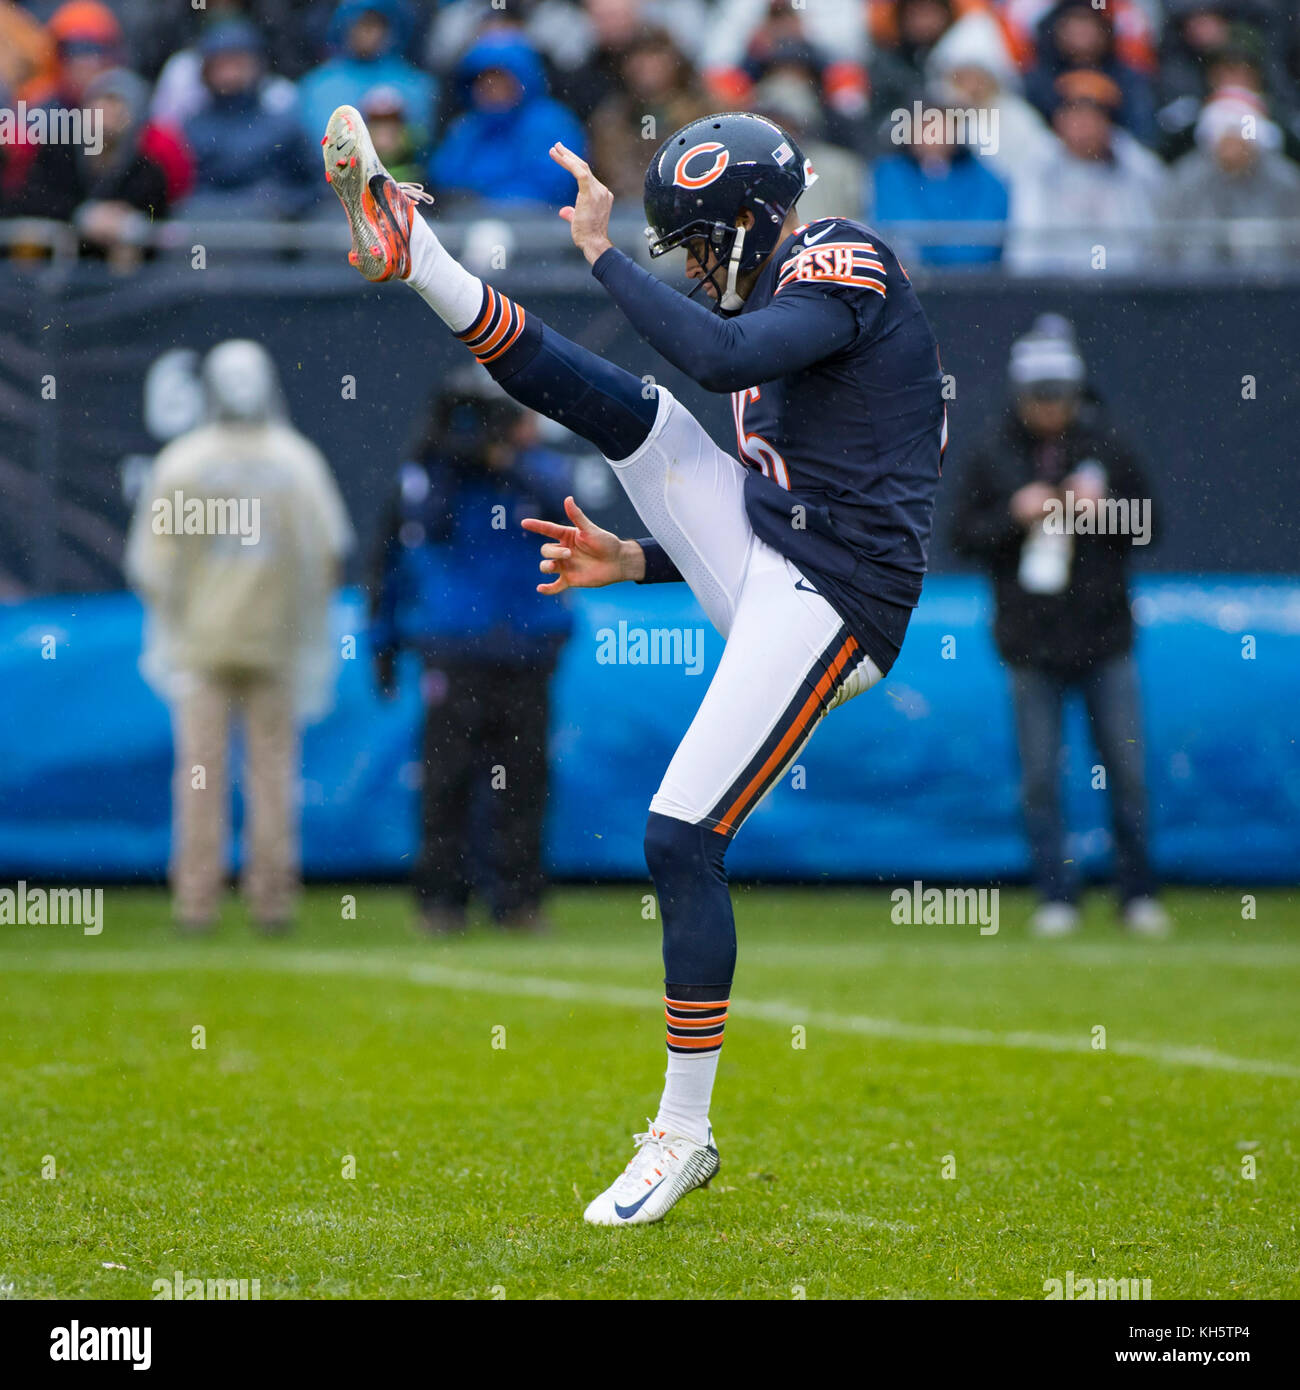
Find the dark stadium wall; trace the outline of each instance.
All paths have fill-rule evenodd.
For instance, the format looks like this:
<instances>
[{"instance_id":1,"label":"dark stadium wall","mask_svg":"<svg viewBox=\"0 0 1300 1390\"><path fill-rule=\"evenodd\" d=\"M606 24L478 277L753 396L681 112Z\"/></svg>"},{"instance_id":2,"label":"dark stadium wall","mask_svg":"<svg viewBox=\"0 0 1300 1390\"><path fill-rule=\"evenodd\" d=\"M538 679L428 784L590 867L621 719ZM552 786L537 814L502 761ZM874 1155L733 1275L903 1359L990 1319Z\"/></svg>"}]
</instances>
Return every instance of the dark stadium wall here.
<instances>
[{"instance_id":1,"label":"dark stadium wall","mask_svg":"<svg viewBox=\"0 0 1300 1390\"><path fill-rule=\"evenodd\" d=\"M126 281L85 266L69 277L0 268L0 475L9 504L0 518L0 590L9 594L116 589L129 506L123 483L160 447L143 423L145 373L168 349L204 350L228 336L258 337L278 362L294 422L320 446L334 467L364 547L424 400L441 376L464 361L462 350L414 296L390 287L364 287L346 269L312 270L287 261L275 267L237 270L158 267ZM1142 569L1169 572L1287 573L1300 569L1300 532L1293 467L1280 442L1293 439L1298 385L1279 346L1292 341L1300 314L1300 287L1137 288L1117 282L1035 283L949 276L921 290L952 380L951 438L931 560L935 573L955 568L946 541L951 504L962 484L962 459L1005 406L1005 363L1011 341L1048 309L1070 316L1109 417L1148 468L1163 536L1138 562ZM535 264L498 278L499 285L562 330L631 370L663 382L689 404L720 441L731 437L728 398L708 395L657 360L579 266ZM620 494L607 489L591 502L617 530L638 528ZM355 400L343 390L348 376L355 378Z\"/></svg>"}]
</instances>

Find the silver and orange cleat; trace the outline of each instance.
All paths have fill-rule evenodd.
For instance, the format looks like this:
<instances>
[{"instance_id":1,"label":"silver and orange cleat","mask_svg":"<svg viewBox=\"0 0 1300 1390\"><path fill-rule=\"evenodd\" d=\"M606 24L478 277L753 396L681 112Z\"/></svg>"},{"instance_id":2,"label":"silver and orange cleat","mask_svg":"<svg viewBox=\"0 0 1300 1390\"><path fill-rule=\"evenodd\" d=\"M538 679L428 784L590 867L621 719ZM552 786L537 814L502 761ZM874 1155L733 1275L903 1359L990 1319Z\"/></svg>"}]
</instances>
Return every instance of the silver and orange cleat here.
<instances>
[{"instance_id":1,"label":"silver and orange cleat","mask_svg":"<svg viewBox=\"0 0 1300 1390\"><path fill-rule=\"evenodd\" d=\"M361 114L353 107L345 105L334 110L322 141L326 178L338 196L349 218L353 244L348 260L368 279L375 282L407 278L411 270L410 239L417 202L431 203L435 200L419 185L394 181L377 155Z\"/></svg>"}]
</instances>

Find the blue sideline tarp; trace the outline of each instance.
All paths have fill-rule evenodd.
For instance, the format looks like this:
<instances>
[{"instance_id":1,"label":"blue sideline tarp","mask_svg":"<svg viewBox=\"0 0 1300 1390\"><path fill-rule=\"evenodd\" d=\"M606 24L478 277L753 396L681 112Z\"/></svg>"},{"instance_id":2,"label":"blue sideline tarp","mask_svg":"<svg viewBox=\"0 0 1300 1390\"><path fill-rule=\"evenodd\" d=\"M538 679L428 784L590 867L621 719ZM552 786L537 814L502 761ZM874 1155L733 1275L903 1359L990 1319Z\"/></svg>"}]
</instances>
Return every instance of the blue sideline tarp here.
<instances>
[{"instance_id":1,"label":"blue sideline tarp","mask_svg":"<svg viewBox=\"0 0 1300 1390\"><path fill-rule=\"evenodd\" d=\"M978 578L932 576L896 668L882 686L833 713L802 754L797 768L753 815L728 855L733 875L781 879L1015 878L1027 872L1007 682L991 643L988 587ZM1149 577L1138 581L1135 599L1157 867L1164 877L1191 882L1295 882L1300 875L1300 581L1243 578L1206 581ZM142 612L133 596L43 598L0 610L0 875L9 880L158 878L168 854L171 747L168 713L137 674ZM722 644L682 585L576 594L576 627L555 682L548 858L553 873L568 877L645 877L641 843L648 801L716 666ZM415 847L419 703L417 674L408 666L397 700L385 703L373 690L360 598L350 591L335 606L337 636L354 635L359 658L341 662L336 707L305 735L303 845L309 877L405 876ZM1072 852L1091 872L1105 872L1110 854L1106 796L1092 788L1092 753L1081 709L1071 713L1067 792ZM621 620L631 629L701 632L703 667L608 663Z\"/></svg>"}]
</instances>

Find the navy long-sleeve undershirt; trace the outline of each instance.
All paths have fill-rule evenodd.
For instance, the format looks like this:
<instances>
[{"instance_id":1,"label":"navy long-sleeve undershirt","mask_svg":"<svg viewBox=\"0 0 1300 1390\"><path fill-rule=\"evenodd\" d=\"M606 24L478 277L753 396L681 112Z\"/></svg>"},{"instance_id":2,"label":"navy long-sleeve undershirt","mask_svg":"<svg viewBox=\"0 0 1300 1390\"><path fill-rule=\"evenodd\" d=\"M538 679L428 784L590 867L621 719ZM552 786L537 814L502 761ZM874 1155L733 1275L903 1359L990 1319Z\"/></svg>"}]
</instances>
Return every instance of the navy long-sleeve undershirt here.
<instances>
[{"instance_id":1,"label":"navy long-sleeve undershirt","mask_svg":"<svg viewBox=\"0 0 1300 1390\"><path fill-rule=\"evenodd\" d=\"M753 313L725 319L663 282L615 248L608 249L593 263L592 274L606 289L639 334L664 357L706 389L722 393L763 384L809 366L847 345L859 331L857 317L846 302L830 294L793 292ZM680 582L681 576L658 542L648 537L639 542L645 554L645 576L640 583Z\"/></svg>"},{"instance_id":2,"label":"navy long-sleeve undershirt","mask_svg":"<svg viewBox=\"0 0 1300 1390\"><path fill-rule=\"evenodd\" d=\"M667 360L709 391L725 393L763 384L805 368L850 344L860 328L856 314L842 298L817 290L803 293L800 285L755 312L724 319L662 281L612 246L592 266L592 274L604 286L637 332Z\"/></svg>"}]
</instances>

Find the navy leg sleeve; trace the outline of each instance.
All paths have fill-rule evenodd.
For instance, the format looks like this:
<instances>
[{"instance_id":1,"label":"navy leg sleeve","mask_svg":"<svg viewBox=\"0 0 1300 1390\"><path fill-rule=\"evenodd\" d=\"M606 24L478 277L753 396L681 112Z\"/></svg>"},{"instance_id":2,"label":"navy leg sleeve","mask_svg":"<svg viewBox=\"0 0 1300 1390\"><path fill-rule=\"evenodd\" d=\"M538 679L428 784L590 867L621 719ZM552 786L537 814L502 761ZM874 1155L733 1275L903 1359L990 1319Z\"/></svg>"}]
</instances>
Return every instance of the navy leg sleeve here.
<instances>
[{"instance_id":1,"label":"navy leg sleeve","mask_svg":"<svg viewBox=\"0 0 1300 1390\"><path fill-rule=\"evenodd\" d=\"M482 355L479 360L514 399L554 420L591 442L605 457L617 461L632 455L648 437L657 417L658 393L652 388L647 391L640 379L554 332L535 315L520 315L521 327L504 352ZM511 312L518 308L498 296Z\"/></svg>"},{"instance_id":2,"label":"navy leg sleeve","mask_svg":"<svg viewBox=\"0 0 1300 1390\"><path fill-rule=\"evenodd\" d=\"M662 920L665 979L669 996L691 998L682 988L707 986L719 1000L728 997L736 960L736 940L733 913L723 861L729 839L706 828L653 812L648 817L645 839L646 860L657 893Z\"/></svg>"}]
</instances>

